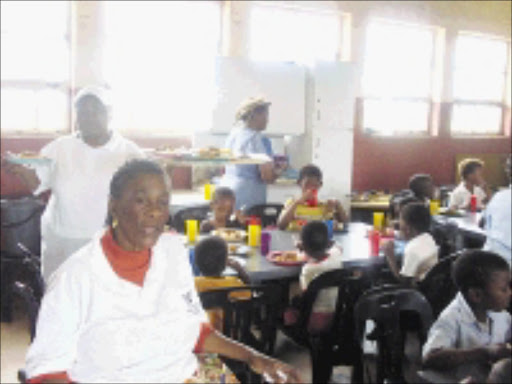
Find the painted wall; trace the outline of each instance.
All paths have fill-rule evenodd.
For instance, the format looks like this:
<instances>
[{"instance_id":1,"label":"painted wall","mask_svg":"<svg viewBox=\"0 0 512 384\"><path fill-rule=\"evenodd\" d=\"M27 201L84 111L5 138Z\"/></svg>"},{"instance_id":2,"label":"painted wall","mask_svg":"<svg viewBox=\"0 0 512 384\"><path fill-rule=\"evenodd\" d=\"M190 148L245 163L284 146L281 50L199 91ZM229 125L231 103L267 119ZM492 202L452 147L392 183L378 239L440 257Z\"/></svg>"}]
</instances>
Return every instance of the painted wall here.
<instances>
[{"instance_id":1,"label":"painted wall","mask_svg":"<svg viewBox=\"0 0 512 384\"><path fill-rule=\"evenodd\" d=\"M412 173L420 171L432 173L437 183L451 183L455 177L454 159L457 153L510 153L510 131L507 137L478 139L459 139L450 137L446 123L448 106L451 101L451 88L446 86L441 97L441 123L438 136L425 138L381 138L364 135L357 126L355 121L354 148L353 189L362 190L378 188L391 189L400 189ZM458 30L467 30L503 36L510 38L511 30L511 1L505 1L329 1L283 1L284 5L297 4L303 7L345 11L351 14L352 31L351 40L351 58L359 66L362 62L362 52L364 45L364 28L369 17L378 16L416 23L428 23L446 28L449 49ZM72 83L77 87L94 82L103 82L103 76L101 68L102 48L101 19L103 15L100 1L77 2L71 3L77 16L72 27L72 37L78 48L73 51L73 61L80 64L75 66ZM221 54L246 57L248 49L250 2L228 1L223 13L223 32ZM306 134L293 138L292 143L295 147L293 163L297 166L311 161L311 139L312 121L311 116L306 116ZM1 137L1 152L8 150L15 151L19 149L37 150L51 139L47 137ZM2 176L1 192L19 192L19 184ZM190 184L190 171L181 170L182 176L175 176L175 187ZM153 143L173 145L189 138L164 139L155 138ZM450 55L448 55L445 64L445 83L450 84ZM132 138L143 146L151 145L150 140ZM306 104L311 102L307 97Z\"/></svg>"},{"instance_id":2,"label":"painted wall","mask_svg":"<svg viewBox=\"0 0 512 384\"><path fill-rule=\"evenodd\" d=\"M444 85L440 103L440 122L438 134L432 137L416 138L378 137L367 135L362 132L359 113L355 120L353 182L352 189L358 191L376 189L398 190L405 187L411 175L418 172L430 173L437 184L451 184L455 182L455 156L459 153L511 153L510 127L504 137L484 138L456 138L450 136L448 125L450 118L450 105L452 101L451 77L452 55L455 38L459 30L474 31L510 38L511 28L511 1L505 1L429 1L388 1L338 2L340 9L352 12L353 33L352 38L352 59L360 66L363 60L364 32L368 18L374 16L386 17L415 23L425 23L442 27L446 30L447 44L444 65ZM510 108L506 117L510 126Z\"/></svg>"}]
</instances>

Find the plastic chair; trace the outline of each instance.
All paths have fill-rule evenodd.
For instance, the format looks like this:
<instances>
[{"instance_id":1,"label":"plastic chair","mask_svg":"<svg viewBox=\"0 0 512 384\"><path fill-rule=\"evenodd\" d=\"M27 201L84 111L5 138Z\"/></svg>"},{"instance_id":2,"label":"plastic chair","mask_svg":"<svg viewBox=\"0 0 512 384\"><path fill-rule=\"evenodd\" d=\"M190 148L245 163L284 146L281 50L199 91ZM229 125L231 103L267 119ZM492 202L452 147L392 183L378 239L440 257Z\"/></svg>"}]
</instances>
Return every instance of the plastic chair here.
<instances>
[{"instance_id":1,"label":"plastic chair","mask_svg":"<svg viewBox=\"0 0 512 384\"><path fill-rule=\"evenodd\" d=\"M325 272L314 279L309 285L302 297L298 320L296 324L291 326L284 326L282 331L296 342L308 348L311 355L314 383L323 383L328 382L332 373L333 365L354 365L353 376L353 381L358 381L357 378L360 373L359 347L353 337L354 328L353 317L353 309L357 299L372 283L366 270L359 270L361 274L354 274L355 269L338 269ZM337 300L332 322L328 328L319 332L311 333L308 328L313 308L318 294L322 289L333 288L338 288Z\"/></svg>"},{"instance_id":2,"label":"plastic chair","mask_svg":"<svg viewBox=\"0 0 512 384\"><path fill-rule=\"evenodd\" d=\"M459 254L457 253L440 260L427 274L424 279L417 284L417 288L425 297L431 306L434 318L437 318L444 309L454 298L457 292L457 288L453 281L451 273L452 266Z\"/></svg>"},{"instance_id":3,"label":"plastic chair","mask_svg":"<svg viewBox=\"0 0 512 384\"><path fill-rule=\"evenodd\" d=\"M403 382L408 382L404 377L404 365L407 356L411 360L415 360L419 368L421 357L421 345L426 339L429 328L432 322L432 312L429 304L424 296L417 290L392 286L384 286L367 291L358 301L355 308L355 316L356 338L362 349L364 340L372 340L376 342L376 355L362 355L364 383ZM411 359L405 352L411 334L417 336L416 348ZM372 320L376 326L369 336L364 334L366 328L367 320ZM417 381L417 377L409 381ZM411 370L416 373L418 369Z\"/></svg>"},{"instance_id":4,"label":"plastic chair","mask_svg":"<svg viewBox=\"0 0 512 384\"><path fill-rule=\"evenodd\" d=\"M457 240L458 228L456 224L452 223L439 224L432 220L431 233L435 241L439 248L439 252L438 254L440 260L452 254L457 251Z\"/></svg>"},{"instance_id":5,"label":"plastic chair","mask_svg":"<svg viewBox=\"0 0 512 384\"><path fill-rule=\"evenodd\" d=\"M201 221L206 219L210 211L210 204L201 204L200 205L184 208L176 212L173 216L171 221L172 225L176 231L181 233L185 233L185 220L198 220L200 225Z\"/></svg>"},{"instance_id":6,"label":"plastic chair","mask_svg":"<svg viewBox=\"0 0 512 384\"><path fill-rule=\"evenodd\" d=\"M210 291L206 291L199 294L204 310L221 309L223 313L223 334L237 341L247 345L267 355L272 355L276 338L278 309L281 301L280 290L274 285L257 286L253 285L243 287L221 288ZM224 358L225 362L242 383L261 382L261 377L252 372L246 365L235 360ZM250 292L250 299L235 299L231 294L238 291Z\"/></svg>"},{"instance_id":7,"label":"plastic chair","mask_svg":"<svg viewBox=\"0 0 512 384\"><path fill-rule=\"evenodd\" d=\"M244 213L248 216L256 216L260 218L262 223L262 227L272 226L276 225L280 214L284 206L283 204L263 204L259 205L255 205L247 209Z\"/></svg>"}]
</instances>

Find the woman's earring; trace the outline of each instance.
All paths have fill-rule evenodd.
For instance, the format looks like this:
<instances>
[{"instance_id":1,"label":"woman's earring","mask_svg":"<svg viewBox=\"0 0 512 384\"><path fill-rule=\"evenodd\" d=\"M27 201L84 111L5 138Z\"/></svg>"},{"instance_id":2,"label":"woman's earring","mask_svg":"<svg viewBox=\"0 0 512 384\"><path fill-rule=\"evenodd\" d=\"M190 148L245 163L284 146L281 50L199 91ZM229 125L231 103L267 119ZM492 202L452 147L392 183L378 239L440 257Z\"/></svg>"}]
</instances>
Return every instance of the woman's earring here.
<instances>
[{"instance_id":1,"label":"woman's earring","mask_svg":"<svg viewBox=\"0 0 512 384\"><path fill-rule=\"evenodd\" d=\"M111 226L112 228L116 228L118 226L118 222L117 218L113 218Z\"/></svg>"}]
</instances>

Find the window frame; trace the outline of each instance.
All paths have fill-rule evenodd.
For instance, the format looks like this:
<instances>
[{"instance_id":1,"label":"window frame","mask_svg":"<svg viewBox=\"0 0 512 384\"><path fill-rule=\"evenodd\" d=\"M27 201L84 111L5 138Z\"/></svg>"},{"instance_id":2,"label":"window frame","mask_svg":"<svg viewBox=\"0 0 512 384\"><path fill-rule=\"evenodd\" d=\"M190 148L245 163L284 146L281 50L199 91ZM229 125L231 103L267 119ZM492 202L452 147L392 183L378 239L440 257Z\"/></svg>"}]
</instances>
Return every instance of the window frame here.
<instances>
[{"instance_id":1,"label":"window frame","mask_svg":"<svg viewBox=\"0 0 512 384\"><path fill-rule=\"evenodd\" d=\"M66 16L66 28L63 37L67 47L67 54L69 58L68 65L68 73L67 80L63 81L38 80L34 79L18 79L14 80L8 79L1 79L0 84L1 90L27 90L37 92L48 90L59 90L65 93L67 102L66 115L67 126L62 130L41 130L37 121L36 126L22 130L9 130L5 132L6 127L2 127L2 136L14 136L25 137L29 136L46 137L54 137L71 133L73 129L72 124L73 65L72 28L72 23L74 15L72 0L65 0L62 2L67 4Z\"/></svg>"},{"instance_id":2,"label":"window frame","mask_svg":"<svg viewBox=\"0 0 512 384\"><path fill-rule=\"evenodd\" d=\"M195 131L179 128L180 123L174 123L166 131L160 127L153 131L150 127L145 129L142 124L133 123L135 124L123 130L122 126L115 127L124 135L131 137L150 137L167 138L189 136L194 135ZM225 49L226 51L226 46L229 42L229 36L226 35L226 26L230 21L225 19L227 18L226 12L229 11L229 5L226 1L214 0L196 2L209 3L215 5L218 9L218 32L217 41L215 47L215 57L220 56ZM105 81L108 86L112 88L111 79L105 77ZM110 39L107 28L105 28L105 39ZM102 64L104 72L105 70L105 60ZM115 104L113 114L116 114Z\"/></svg>"},{"instance_id":3,"label":"window frame","mask_svg":"<svg viewBox=\"0 0 512 384\"><path fill-rule=\"evenodd\" d=\"M449 108L448 128L450 137L467 139L468 138L502 138L510 136L512 130L510 117L511 113L510 98L510 94L508 94L509 99L507 101L507 93L510 93L511 70L512 60L511 56L512 52L511 44L511 39L500 36L478 32L465 30L458 30L454 38L452 61L450 66L451 70L451 89L454 94L456 66L455 65L455 55L457 38L460 36L471 36L483 38L490 40L497 40L505 42L507 48L505 69L504 73L504 80L502 97L501 101L479 100L463 99L453 97L450 103ZM490 106L499 107L501 111L501 117L497 133L490 132L482 133L467 132L469 133L459 132L454 132L452 128L453 120L453 113L456 106L469 106L467 105L482 106Z\"/></svg>"},{"instance_id":4,"label":"window frame","mask_svg":"<svg viewBox=\"0 0 512 384\"><path fill-rule=\"evenodd\" d=\"M388 138L425 138L437 136L439 131L440 105L441 94L443 86L443 60L445 56L445 37L446 29L440 26L421 23L413 23L395 19L378 17L372 17L365 22L363 37L364 44L363 53L366 47L368 27L373 23L381 23L396 26L412 27L416 28L429 30L432 34L432 54L430 66L430 83L428 96L424 97L404 96L395 97L391 98L377 95L365 95L362 86L362 78L364 71L364 55L362 61L361 88L362 95L356 101L356 107L360 128L363 134L371 137ZM395 132L389 135L380 132L376 130L372 131L366 129L364 121L365 117L364 105L366 100L389 101L407 101L414 102L421 101L426 103L427 111L427 122L425 131Z\"/></svg>"},{"instance_id":5,"label":"window frame","mask_svg":"<svg viewBox=\"0 0 512 384\"><path fill-rule=\"evenodd\" d=\"M255 9L278 9L284 11L304 13L308 13L318 15L332 15L336 17L338 25L338 32L336 47L333 62L339 62L350 61L352 54L351 49L352 31L352 13L346 12L339 9L328 9L319 7L305 6L301 4L291 3L284 1L250 1L250 6L248 11L247 26L247 46L248 48L246 53L249 60L260 61L269 61L255 58L252 57L251 50L252 40L251 12ZM309 67L311 63L304 63L295 59L291 60L283 60L286 62L293 62L299 65ZM273 61L283 61L281 60L270 60Z\"/></svg>"}]
</instances>

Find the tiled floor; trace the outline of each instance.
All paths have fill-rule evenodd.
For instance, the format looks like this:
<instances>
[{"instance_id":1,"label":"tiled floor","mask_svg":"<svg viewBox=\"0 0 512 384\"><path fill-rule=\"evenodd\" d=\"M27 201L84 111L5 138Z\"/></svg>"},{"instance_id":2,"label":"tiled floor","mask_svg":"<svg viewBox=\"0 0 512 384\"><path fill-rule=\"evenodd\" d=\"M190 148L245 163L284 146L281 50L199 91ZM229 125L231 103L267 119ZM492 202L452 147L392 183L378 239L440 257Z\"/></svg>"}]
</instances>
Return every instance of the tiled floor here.
<instances>
[{"instance_id":1,"label":"tiled floor","mask_svg":"<svg viewBox=\"0 0 512 384\"><path fill-rule=\"evenodd\" d=\"M1 348L0 357L1 362L0 383L17 383L17 371L23 367L26 352L30 342L28 318L20 308L20 306L15 304L14 317L12 323L1 323L0 344Z\"/></svg>"},{"instance_id":2,"label":"tiled floor","mask_svg":"<svg viewBox=\"0 0 512 384\"><path fill-rule=\"evenodd\" d=\"M25 355L30 342L28 328L28 320L24 312L19 304L15 302L14 320L10 323L1 323L1 352L0 356L1 364L1 372L0 383L17 383L17 370L23 367ZM311 364L309 354L307 350L297 345L280 333L277 340L275 353L276 357L296 367L299 371L305 383L311 382ZM335 368L332 381L336 383L348 383L347 378L350 371L343 367Z\"/></svg>"}]
</instances>

